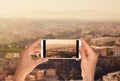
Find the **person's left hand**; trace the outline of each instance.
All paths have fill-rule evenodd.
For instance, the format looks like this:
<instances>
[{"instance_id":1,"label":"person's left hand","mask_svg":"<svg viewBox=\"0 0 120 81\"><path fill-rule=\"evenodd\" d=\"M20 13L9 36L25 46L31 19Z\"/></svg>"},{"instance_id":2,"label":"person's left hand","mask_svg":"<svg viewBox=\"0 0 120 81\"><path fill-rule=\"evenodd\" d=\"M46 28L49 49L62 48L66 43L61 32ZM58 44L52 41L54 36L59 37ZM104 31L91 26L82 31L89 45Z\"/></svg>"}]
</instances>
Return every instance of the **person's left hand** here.
<instances>
[{"instance_id":1,"label":"person's left hand","mask_svg":"<svg viewBox=\"0 0 120 81\"><path fill-rule=\"evenodd\" d=\"M40 53L40 48L41 44L40 46L41 40L40 39L35 42L23 52L20 54L20 57L16 72L15 74L14 81L24 81L27 74L28 74L38 65L44 62L48 61L48 59L46 58L42 58L35 60L34 61L31 57L31 55L35 53L36 54L40 54L41 52Z\"/></svg>"}]
</instances>

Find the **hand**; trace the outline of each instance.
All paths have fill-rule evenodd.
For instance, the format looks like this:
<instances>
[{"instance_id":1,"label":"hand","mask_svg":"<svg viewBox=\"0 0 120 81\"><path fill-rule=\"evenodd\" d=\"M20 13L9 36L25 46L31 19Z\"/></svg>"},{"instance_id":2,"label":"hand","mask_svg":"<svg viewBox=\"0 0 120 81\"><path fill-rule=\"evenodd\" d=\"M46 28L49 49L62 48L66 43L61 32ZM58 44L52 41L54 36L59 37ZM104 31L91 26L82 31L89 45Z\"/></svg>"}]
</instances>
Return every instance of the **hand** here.
<instances>
[{"instance_id":1,"label":"hand","mask_svg":"<svg viewBox=\"0 0 120 81\"><path fill-rule=\"evenodd\" d=\"M27 74L28 74L38 65L44 62L48 61L48 59L44 58L39 58L41 59L34 60L31 58L31 54L35 54L33 53L38 54L42 53L40 51L40 44L41 40L40 39L35 42L28 48L23 52L20 54L20 58L19 61L15 75L14 81L24 81Z\"/></svg>"},{"instance_id":2,"label":"hand","mask_svg":"<svg viewBox=\"0 0 120 81\"><path fill-rule=\"evenodd\" d=\"M83 81L94 81L94 75L96 67L98 56L88 44L82 39L80 39L82 43L82 46L80 47L81 61L81 65L82 73Z\"/></svg>"}]
</instances>

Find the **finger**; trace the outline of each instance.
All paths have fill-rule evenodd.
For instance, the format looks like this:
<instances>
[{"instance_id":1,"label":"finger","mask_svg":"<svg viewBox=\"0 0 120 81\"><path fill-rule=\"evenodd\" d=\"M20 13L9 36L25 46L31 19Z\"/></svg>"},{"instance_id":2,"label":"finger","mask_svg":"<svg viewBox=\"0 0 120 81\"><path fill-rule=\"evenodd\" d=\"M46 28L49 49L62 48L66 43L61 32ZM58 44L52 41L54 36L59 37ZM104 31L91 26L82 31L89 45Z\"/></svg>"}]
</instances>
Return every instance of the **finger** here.
<instances>
[{"instance_id":1,"label":"finger","mask_svg":"<svg viewBox=\"0 0 120 81\"><path fill-rule=\"evenodd\" d=\"M82 59L86 58L87 56L85 49L84 50L83 46L81 46L79 47L81 58Z\"/></svg>"},{"instance_id":2,"label":"finger","mask_svg":"<svg viewBox=\"0 0 120 81\"><path fill-rule=\"evenodd\" d=\"M84 47L85 46L87 48L91 48L84 39L80 38L82 39L80 39Z\"/></svg>"},{"instance_id":3,"label":"finger","mask_svg":"<svg viewBox=\"0 0 120 81\"><path fill-rule=\"evenodd\" d=\"M32 50L37 47L42 47L40 46L41 44L41 39L39 39L33 43L29 48L31 50Z\"/></svg>"},{"instance_id":4,"label":"finger","mask_svg":"<svg viewBox=\"0 0 120 81\"><path fill-rule=\"evenodd\" d=\"M41 50L40 47L42 46L37 46L39 47L36 47L32 50L34 51L38 51L36 50L40 51Z\"/></svg>"},{"instance_id":5,"label":"finger","mask_svg":"<svg viewBox=\"0 0 120 81\"><path fill-rule=\"evenodd\" d=\"M35 64L38 64L36 65L41 64L48 61L48 58L41 58L36 60L35 59Z\"/></svg>"},{"instance_id":6,"label":"finger","mask_svg":"<svg viewBox=\"0 0 120 81\"><path fill-rule=\"evenodd\" d=\"M94 52L92 48L89 46L85 40L81 38L80 40L81 40L83 46L87 53L85 53L89 56L94 56Z\"/></svg>"},{"instance_id":7,"label":"finger","mask_svg":"<svg viewBox=\"0 0 120 81\"><path fill-rule=\"evenodd\" d=\"M42 52L38 51L35 51L31 54L40 54Z\"/></svg>"},{"instance_id":8,"label":"finger","mask_svg":"<svg viewBox=\"0 0 120 81\"><path fill-rule=\"evenodd\" d=\"M33 51L31 51L31 54L38 54L39 53L40 55L41 52L40 47L38 48L33 49Z\"/></svg>"}]
</instances>

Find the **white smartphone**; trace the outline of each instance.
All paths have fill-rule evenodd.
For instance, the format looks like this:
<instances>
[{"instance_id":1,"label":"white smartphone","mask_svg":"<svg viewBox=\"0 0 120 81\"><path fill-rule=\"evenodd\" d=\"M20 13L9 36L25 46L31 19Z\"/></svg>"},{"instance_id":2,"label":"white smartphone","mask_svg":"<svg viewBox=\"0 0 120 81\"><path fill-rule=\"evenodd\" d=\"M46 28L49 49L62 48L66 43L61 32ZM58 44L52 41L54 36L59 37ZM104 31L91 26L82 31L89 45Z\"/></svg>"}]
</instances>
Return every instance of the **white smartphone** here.
<instances>
[{"instance_id":1,"label":"white smartphone","mask_svg":"<svg viewBox=\"0 0 120 81\"><path fill-rule=\"evenodd\" d=\"M56 59L72 59L81 58L79 51L79 47L81 46L81 41L80 40L70 39L43 39L41 42L41 58L45 58Z\"/></svg>"}]
</instances>

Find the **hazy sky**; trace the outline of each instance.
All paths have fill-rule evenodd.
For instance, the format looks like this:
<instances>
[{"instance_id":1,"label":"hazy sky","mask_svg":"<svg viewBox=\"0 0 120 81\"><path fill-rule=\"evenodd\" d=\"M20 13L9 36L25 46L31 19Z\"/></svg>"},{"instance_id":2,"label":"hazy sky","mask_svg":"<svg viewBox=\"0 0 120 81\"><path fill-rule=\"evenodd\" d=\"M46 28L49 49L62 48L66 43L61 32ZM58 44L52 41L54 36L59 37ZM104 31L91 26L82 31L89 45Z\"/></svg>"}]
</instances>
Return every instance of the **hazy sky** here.
<instances>
[{"instance_id":1,"label":"hazy sky","mask_svg":"<svg viewBox=\"0 0 120 81\"><path fill-rule=\"evenodd\" d=\"M76 45L76 40L46 40L46 44L49 45Z\"/></svg>"},{"instance_id":2,"label":"hazy sky","mask_svg":"<svg viewBox=\"0 0 120 81\"><path fill-rule=\"evenodd\" d=\"M34 18L43 17L51 17L55 18L59 17L68 18L81 18L86 19L86 18L90 19L94 18L99 19L106 18L120 18L120 0L0 0L0 17L30 17Z\"/></svg>"}]
</instances>

